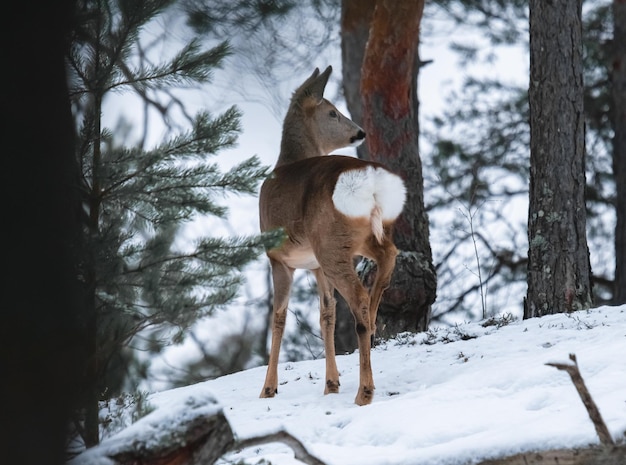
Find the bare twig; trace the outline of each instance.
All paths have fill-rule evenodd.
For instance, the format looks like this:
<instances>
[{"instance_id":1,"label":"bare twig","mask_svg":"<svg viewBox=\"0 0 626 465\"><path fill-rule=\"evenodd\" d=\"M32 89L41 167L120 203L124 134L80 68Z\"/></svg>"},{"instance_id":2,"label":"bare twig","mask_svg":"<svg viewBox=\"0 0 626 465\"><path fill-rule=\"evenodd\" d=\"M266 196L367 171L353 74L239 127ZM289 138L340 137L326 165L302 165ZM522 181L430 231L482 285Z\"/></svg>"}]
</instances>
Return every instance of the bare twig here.
<instances>
[{"instance_id":1,"label":"bare twig","mask_svg":"<svg viewBox=\"0 0 626 465\"><path fill-rule=\"evenodd\" d=\"M546 363L546 365L555 367L560 370L566 371L570 376L586 409L599 437L600 441L603 445L614 445L614 442L603 419L598 408L588 390L580 373L575 354L570 354L569 357L573 364L562 363Z\"/></svg>"},{"instance_id":2,"label":"bare twig","mask_svg":"<svg viewBox=\"0 0 626 465\"><path fill-rule=\"evenodd\" d=\"M279 442L283 443L292 449L296 459L308 465L326 465L326 464L308 452L302 443L296 438L290 434L284 431L280 431L275 433L261 436L253 437L239 441L235 445L231 450L235 450L275 442Z\"/></svg>"}]
</instances>

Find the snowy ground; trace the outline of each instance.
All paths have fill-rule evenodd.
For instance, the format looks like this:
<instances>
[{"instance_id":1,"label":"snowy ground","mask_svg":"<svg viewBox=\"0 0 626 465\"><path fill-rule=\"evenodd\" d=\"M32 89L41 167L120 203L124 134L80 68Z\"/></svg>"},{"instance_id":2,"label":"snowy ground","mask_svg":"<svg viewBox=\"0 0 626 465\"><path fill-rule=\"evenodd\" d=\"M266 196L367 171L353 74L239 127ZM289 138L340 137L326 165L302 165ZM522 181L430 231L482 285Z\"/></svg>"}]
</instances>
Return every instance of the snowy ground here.
<instances>
[{"instance_id":1,"label":"snowy ground","mask_svg":"<svg viewBox=\"0 0 626 465\"><path fill-rule=\"evenodd\" d=\"M371 355L377 395L370 406L359 407L353 404L358 382L358 356L354 354L337 357L342 386L340 394L324 396L324 360L279 364L279 394L273 399L258 399L266 373L263 366L192 386L154 394L148 401L158 409L134 425L135 434L155 424L170 424L183 413L191 398L201 403L211 396L216 398L239 439L284 429L302 441L310 452L329 465L376 465L465 464L526 451L554 448L584 446L598 441L593 425L567 373L545 365L549 362L569 362L569 354L576 354L581 373L614 439L622 442L626 429L626 306L601 308L510 323L504 326L485 326L475 323L408 336L376 347ZM258 463L263 459L274 465L300 465L286 445L274 444L242 450L223 458L225 463ZM125 437L123 432L101 444L101 452ZM76 465L96 462L78 459Z\"/></svg>"}]
</instances>

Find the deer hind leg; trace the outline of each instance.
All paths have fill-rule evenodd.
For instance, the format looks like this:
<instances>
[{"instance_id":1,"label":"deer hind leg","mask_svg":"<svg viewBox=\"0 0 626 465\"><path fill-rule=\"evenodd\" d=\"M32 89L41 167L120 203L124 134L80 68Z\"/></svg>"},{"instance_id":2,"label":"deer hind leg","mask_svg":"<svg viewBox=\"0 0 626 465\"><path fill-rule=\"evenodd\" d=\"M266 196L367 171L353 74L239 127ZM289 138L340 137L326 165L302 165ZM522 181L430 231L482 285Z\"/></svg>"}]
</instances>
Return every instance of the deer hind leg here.
<instances>
[{"instance_id":1,"label":"deer hind leg","mask_svg":"<svg viewBox=\"0 0 626 465\"><path fill-rule=\"evenodd\" d=\"M347 302L354 317L359 351L360 365L359 388L355 400L356 405L363 405L370 404L373 398L375 388L372 374L370 354L371 345L370 334L370 298L368 293L361 283L355 271L350 256L348 260L333 262L330 267L325 269L326 276L332 285L337 289Z\"/></svg>"},{"instance_id":2,"label":"deer hind leg","mask_svg":"<svg viewBox=\"0 0 626 465\"><path fill-rule=\"evenodd\" d=\"M274 294L273 301L273 316L271 346L267 371L264 386L259 397L264 398L274 397L277 392L278 380L277 368L281 344L286 322L287 307L289 299L293 278L294 269L274 259L270 259L272 272Z\"/></svg>"},{"instance_id":3,"label":"deer hind leg","mask_svg":"<svg viewBox=\"0 0 626 465\"><path fill-rule=\"evenodd\" d=\"M383 240L382 244L374 243L370 243L368 248L367 255L375 261L377 265L376 277L370 291L370 326L372 338L375 335L377 314L381 299L384 292L389 286L392 274L395 267L398 251L388 234ZM372 238L372 241L376 240Z\"/></svg>"},{"instance_id":4,"label":"deer hind leg","mask_svg":"<svg viewBox=\"0 0 626 465\"><path fill-rule=\"evenodd\" d=\"M334 289L320 267L314 273L316 278L318 291L320 302L320 322L321 334L324 341L326 365L326 378L324 394L334 393L338 393L340 384L338 370L336 365L334 336L336 319L336 301L334 297Z\"/></svg>"}]
</instances>

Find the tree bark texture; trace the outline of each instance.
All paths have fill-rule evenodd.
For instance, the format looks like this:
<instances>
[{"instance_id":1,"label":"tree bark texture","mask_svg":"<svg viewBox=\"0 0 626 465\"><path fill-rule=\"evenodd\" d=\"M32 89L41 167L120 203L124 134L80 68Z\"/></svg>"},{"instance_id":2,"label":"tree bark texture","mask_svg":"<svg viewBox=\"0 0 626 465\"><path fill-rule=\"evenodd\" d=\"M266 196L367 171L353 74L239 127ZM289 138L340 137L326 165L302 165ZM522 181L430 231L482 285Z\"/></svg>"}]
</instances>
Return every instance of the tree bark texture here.
<instances>
[{"instance_id":1,"label":"tree bark texture","mask_svg":"<svg viewBox=\"0 0 626 465\"><path fill-rule=\"evenodd\" d=\"M362 125L363 111L360 88L362 66L372 18L376 4L376 0L342 0L341 21L342 80L343 92L351 117L357 124ZM367 144L362 144L357 149L358 158L369 160Z\"/></svg>"},{"instance_id":2,"label":"tree bark texture","mask_svg":"<svg viewBox=\"0 0 626 465\"><path fill-rule=\"evenodd\" d=\"M616 259L614 285L613 304L618 305L626 303L626 0L613 0L614 31L613 44L612 81L613 124L614 133L613 146L613 168L616 187L616 202L615 255Z\"/></svg>"},{"instance_id":3,"label":"tree bark texture","mask_svg":"<svg viewBox=\"0 0 626 465\"><path fill-rule=\"evenodd\" d=\"M362 126L363 111L360 88L361 70L372 17L377 0L341 0L341 41L342 63L342 89L351 118L358 124ZM354 318L346 302L339 292L335 291L336 309L335 347L338 354L351 353L358 347L358 341L354 326ZM357 149L357 156L362 159L369 160L367 144L361 144Z\"/></svg>"},{"instance_id":4,"label":"tree bark texture","mask_svg":"<svg viewBox=\"0 0 626 465\"><path fill-rule=\"evenodd\" d=\"M362 67L361 90L363 109L363 124L371 160L381 162L404 179L407 190L407 199L404 211L396 223L394 240L400 251L390 288L385 292L379 311L378 328L387 328L390 332L426 330L430 319L431 306L436 296L436 275L432 262L432 255L429 240L429 225L424 206L422 169L418 143L417 86L419 29L424 5L424 1L406 0L400 1L378 0L373 15Z\"/></svg>"},{"instance_id":5,"label":"tree bark texture","mask_svg":"<svg viewBox=\"0 0 626 465\"><path fill-rule=\"evenodd\" d=\"M529 252L527 297L524 312L526 318L590 308L591 302L591 274L586 234L585 187L585 159L582 60L582 25L581 16L582 0L530 0L530 83L529 90L531 147L530 194L528 225Z\"/></svg>"}]
</instances>

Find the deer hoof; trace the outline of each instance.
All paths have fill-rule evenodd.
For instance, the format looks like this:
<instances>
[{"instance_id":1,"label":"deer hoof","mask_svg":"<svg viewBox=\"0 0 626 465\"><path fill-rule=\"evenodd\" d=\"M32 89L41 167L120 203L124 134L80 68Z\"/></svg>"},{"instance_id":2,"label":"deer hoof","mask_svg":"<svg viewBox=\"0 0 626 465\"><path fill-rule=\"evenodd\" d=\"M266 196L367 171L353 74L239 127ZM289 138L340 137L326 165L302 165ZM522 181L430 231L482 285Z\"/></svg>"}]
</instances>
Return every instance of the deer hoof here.
<instances>
[{"instance_id":1,"label":"deer hoof","mask_svg":"<svg viewBox=\"0 0 626 465\"><path fill-rule=\"evenodd\" d=\"M277 388L265 387L262 391L259 397L262 398L270 398L274 397L277 393Z\"/></svg>"},{"instance_id":2,"label":"deer hoof","mask_svg":"<svg viewBox=\"0 0 626 465\"><path fill-rule=\"evenodd\" d=\"M337 381L327 380L325 389L324 393L325 395L331 393L338 393L340 384L339 381Z\"/></svg>"},{"instance_id":3,"label":"deer hoof","mask_svg":"<svg viewBox=\"0 0 626 465\"><path fill-rule=\"evenodd\" d=\"M355 401L356 404L360 406L367 405L371 403L373 399L374 393L374 387L361 387L358 392Z\"/></svg>"}]
</instances>

